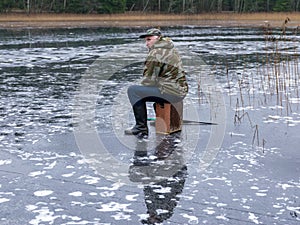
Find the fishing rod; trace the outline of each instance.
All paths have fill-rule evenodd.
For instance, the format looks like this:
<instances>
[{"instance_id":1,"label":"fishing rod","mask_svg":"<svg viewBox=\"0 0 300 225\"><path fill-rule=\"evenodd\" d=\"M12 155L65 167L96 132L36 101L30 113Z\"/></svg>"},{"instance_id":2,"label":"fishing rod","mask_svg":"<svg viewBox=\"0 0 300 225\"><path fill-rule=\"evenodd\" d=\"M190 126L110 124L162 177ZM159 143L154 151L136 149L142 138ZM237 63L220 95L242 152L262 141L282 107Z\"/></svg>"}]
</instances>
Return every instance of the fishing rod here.
<instances>
[{"instance_id":1,"label":"fishing rod","mask_svg":"<svg viewBox=\"0 0 300 225\"><path fill-rule=\"evenodd\" d=\"M191 125L195 124L195 125L199 124L197 125L219 125L216 123L211 122L197 121L187 120L183 120L183 124L187 124Z\"/></svg>"},{"instance_id":2,"label":"fishing rod","mask_svg":"<svg viewBox=\"0 0 300 225\"><path fill-rule=\"evenodd\" d=\"M217 123L209 122L198 121L188 120L182 120L183 125L184 124L193 125L218 125ZM148 121L154 121L157 119L155 118L147 118Z\"/></svg>"}]
</instances>

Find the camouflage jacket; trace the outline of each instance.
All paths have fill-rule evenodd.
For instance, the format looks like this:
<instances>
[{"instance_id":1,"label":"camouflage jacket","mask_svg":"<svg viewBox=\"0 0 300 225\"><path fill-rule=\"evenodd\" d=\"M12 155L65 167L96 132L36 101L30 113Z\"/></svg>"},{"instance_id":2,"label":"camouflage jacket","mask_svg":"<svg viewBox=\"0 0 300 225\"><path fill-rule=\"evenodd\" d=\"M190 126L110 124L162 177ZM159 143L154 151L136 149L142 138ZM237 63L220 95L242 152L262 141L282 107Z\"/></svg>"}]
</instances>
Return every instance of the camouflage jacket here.
<instances>
[{"instance_id":1,"label":"camouflage jacket","mask_svg":"<svg viewBox=\"0 0 300 225\"><path fill-rule=\"evenodd\" d=\"M173 42L168 38L160 38L152 47L149 51L148 55L145 62L143 75L142 84L148 86L156 86L160 88L161 93L166 93L175 95L180 96L185 96L188 91L188 85L186 79L185 73L182 66L182 62L180 57L177 51L174 47Z\"/></svg>"}]
</instances>

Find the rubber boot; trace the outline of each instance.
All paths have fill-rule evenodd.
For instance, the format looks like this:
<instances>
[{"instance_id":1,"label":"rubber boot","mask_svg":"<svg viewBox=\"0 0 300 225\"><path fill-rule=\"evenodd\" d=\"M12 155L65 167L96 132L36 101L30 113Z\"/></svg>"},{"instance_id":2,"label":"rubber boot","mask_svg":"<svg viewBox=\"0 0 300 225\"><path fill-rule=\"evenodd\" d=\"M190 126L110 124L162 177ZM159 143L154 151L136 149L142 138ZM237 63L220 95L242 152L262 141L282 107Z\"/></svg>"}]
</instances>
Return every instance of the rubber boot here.
<instances>
[{"instance_id":1,"label":"rubber boot","mask_svg":"<svg viewBox=\"0 0 300 225\"><path fill-rule=\"evenodd\" d=\"M138 103L133 106L133 110L136 122L136 125L132 128L126 129L125 132L126 135L135 135L142 138L146 138L148 136L147 117L147 113L146 104L144 103Z\"/></svg>"}]
</instances>

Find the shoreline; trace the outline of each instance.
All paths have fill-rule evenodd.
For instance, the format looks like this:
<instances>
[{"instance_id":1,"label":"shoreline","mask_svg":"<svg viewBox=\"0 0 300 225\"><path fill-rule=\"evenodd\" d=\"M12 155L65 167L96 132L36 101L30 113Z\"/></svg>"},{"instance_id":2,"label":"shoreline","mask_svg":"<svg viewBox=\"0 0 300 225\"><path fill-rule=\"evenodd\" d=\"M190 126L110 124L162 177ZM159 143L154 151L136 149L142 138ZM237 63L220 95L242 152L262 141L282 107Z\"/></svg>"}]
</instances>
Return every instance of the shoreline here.
<instances>
[{"instance_id":1,"label":"shoreline","mask_svg":"<svg viewBox=\"0 0 300 225\"><path fill-rule=\"evenodd\" d=\"M73 14L24 14L16 13L14 14L0 14L0 29L7 29L52 28L85 28L108 27L156 27L179 26L209 26L232 27L261 27L268 24L272 27L281 27L286 19L289 18L290 20L287 25L289 27L300 27L300 13L244 13L246 14L228 13L202 14L185 15L169 14L151 14L133 13L108 15L96 14L81 15Z\"/></svg>"}]
</instances>

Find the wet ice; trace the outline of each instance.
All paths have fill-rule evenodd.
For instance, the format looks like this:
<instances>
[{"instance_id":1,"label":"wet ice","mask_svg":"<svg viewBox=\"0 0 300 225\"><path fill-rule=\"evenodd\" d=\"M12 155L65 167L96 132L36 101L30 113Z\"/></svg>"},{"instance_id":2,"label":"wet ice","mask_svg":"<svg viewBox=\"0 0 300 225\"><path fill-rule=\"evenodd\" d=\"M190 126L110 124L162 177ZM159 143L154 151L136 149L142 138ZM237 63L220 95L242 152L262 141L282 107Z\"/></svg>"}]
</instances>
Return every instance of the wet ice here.
<instances>
[{"instance_id":1,"label":"wet ice","mask_svg":"<svg viewBox=\"0 0 300 225\"><path fill-rule=\"evenodd\" d=\"M58 30L42 31L27 30L14 33L19 39L1 39L1 60L1 113L0 126L1 154L0 165L1 173L0 198L1 208L10 213L14 209L18 210L21 219L29 224L121 224L128 220L132 224L140 224L139 220L147 219L149 215L143 190L145 185L138 183L129 187L122 182L108 181L91 168L89 162L82 157L80 151L71 143L73 129L76 125L76 121L72 121L73 98L76 94L80 79L84 72L98 56L104 57L115 56L121 58L127 55L141 59L145 56L142 43L137 44L133 32L112 31L92 30L73 30L62 31ZM166 28L166 33L172 36L181 53L185 52L187 48L205 59L217 81L223 86L228 108L226 136L222 147L212 165L206 170L199 174L198 167L201 155L211 131L211 127L202 127L199 137L200 141L197 151L192 152L187 163L188 173L182 192L177 197L175 211L158 208L151 210L159 215L174 213L164 223L173 225L175 220L179 224L235 224L245 223L266 224L297 224L299 220L299 169L277 172L271 165L275 162L278 168L289 168L283 161L297 165L299 158L295 150L298 146L298 138L292 135L299 132L299 98L296 94L298 89L292 82L287 84L289 98L280 105L275 96L274 86L264 92L261 79L265 79L264 74L257 77L257 71L271 69L259 66L252 56L264 57L260 52L266 52L264 39L259 30L248 29L206 28L194 27L193 29L185 28ZM111 134L111 103L121 88L130 82L114 79L106 83L107 93L99 93L96 110L95 123L100 134ZM205 93L199 93L198 80L191 79L190 104L198 104L204 120L209 120L214 117L207 112L210 97ZM129 163L132 156L130 149L112 149L114 157L123 162ZM153 190L159 200L166 199L173 189L157 185ZM259 147L256 140L253 141L255 125L259 125ZM11 225L19 223L8 216L1 216L1 221L9 221ZM188 142L177 140L178 147L191 148ZM241 116L248 112L250 120L245 116L234 124L234 115ZM102 40L116 38L115 43L105 44ZM114 172L114 177L125 177L129 172L124 170L122 176ZM295 42L285 42L286 47L294 47ZM224 75L228 65L229 81ZM249 56L250 60L245 65L243 61ZM298 36L291 34L291 38L298 40ZM224 67L223 57L229 63ZM192 74L195 68L187 68ZM149 160L156 160L156 157L150 156ZM262 147L263 138L267 143ZM152 180L148 177L141 182ZM15 46L6 50L5 46ZM193 56L182 56L187 59ZM157 165L165 164L160 161ZM278 162L283 162L279 167Z\"/></svg>"}]
</instances>

